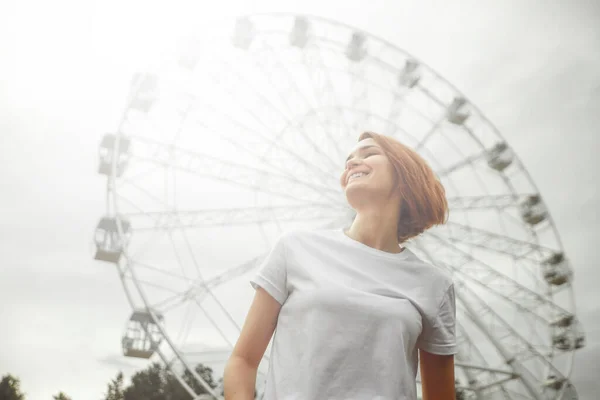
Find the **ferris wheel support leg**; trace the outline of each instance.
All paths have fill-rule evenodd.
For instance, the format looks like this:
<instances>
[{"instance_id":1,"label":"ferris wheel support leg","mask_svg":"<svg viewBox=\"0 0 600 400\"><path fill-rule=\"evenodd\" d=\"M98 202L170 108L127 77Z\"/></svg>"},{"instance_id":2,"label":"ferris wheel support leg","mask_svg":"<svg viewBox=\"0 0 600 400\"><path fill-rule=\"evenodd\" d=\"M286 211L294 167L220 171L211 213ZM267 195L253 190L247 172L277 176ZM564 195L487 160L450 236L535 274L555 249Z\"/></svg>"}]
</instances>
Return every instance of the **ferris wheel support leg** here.
<instances>
[{"instance_id":1,"label":"ferris wheel support leg","mask_svg":"<svg viewBox=\"0 0 600 400\"><path fill-rule=\"evenodd\" d=\"M150 314L155 324L161 335L161 337L165 339L175 354L182 364L205 390L209 394L216 400L221 400L221 398L213 389L188 363L179 352L171 339L168 335L154 312L150 307L151 302L149 302L140 286L135 270L129 263L129 258L127 253L123 253L124 256L130 266L130 269L133 280L142 300L147 307ZM122 230L118 221L118 230ZM193 398L197 397L197 393L193 393ZM188 385L186 389L192 390ZM177 374L175 374L178 378Z\"/></svg>"},{"instance_id":2,"label":"ferris wheel support leg","mask_svg":"<svg viewBox=\"0 0 600 400\"><path fill-rule=\"evenodd\" d=\"M457 291L456 295L458 299L467 312L466 314L494 346L504 359L507 364L518 376L530 395L537 400L544 400L537 388L536 383L531 380L529 372L504 346L488 329L483 321L478 316L469 302L465 300L460 291Z\"/></svg>"}]
</instances>

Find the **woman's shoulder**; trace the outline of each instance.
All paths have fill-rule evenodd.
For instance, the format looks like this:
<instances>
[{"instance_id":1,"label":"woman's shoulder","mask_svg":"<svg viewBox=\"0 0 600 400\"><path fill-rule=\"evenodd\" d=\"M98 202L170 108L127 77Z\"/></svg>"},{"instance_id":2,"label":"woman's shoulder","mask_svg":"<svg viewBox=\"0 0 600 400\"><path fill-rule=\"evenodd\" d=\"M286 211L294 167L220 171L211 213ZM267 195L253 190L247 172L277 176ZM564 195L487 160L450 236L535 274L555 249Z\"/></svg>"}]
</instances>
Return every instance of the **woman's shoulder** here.
<instances>
[{"instance_id":1,"label":"woman's shoulder","mask_svg":"<svg viewBox=\"0 0 600 400\"><path fill-rule=\"evenodd\" d=\"M443 292L446 292L450 286L454 284L452 273L443 262L435 262L426 261L414 252L408 246L409 255L406 260L413 263L415 263L423 279L425 279Z\"/></svg>"}]
</instances>

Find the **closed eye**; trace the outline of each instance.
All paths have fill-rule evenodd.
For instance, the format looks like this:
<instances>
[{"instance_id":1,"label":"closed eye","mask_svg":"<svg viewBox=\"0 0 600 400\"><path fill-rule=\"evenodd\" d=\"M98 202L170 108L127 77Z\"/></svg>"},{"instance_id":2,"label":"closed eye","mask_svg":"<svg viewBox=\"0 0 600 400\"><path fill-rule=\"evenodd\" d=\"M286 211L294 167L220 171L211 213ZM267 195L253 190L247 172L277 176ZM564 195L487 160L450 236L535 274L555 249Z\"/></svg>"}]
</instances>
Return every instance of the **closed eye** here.
<instances>
[{"instance_id":1,"label":"closed eye","mask_svg":"<svg viewBox=\"0 0 600 400\"><path fill-rule=\"evenodd\" d=\"M367 158L374 155L380 155L380 153L378 152L374 152L376 153L370 152L372 153L366 153L363 157L363 158ZM350 159L351 157L348 157L346 161L346 164Z\"/></svg>"},{"instance_id":2,"label":"closed eye","mask_svg":"<svg viewBox=\"0 0 600 400\"><path fill-rule=\"evenodd\" d=\"M379 155L379 153L367 153L369 154L365 154L363 158L367 158L371 156Z\"/></svg>"}]
</instances>

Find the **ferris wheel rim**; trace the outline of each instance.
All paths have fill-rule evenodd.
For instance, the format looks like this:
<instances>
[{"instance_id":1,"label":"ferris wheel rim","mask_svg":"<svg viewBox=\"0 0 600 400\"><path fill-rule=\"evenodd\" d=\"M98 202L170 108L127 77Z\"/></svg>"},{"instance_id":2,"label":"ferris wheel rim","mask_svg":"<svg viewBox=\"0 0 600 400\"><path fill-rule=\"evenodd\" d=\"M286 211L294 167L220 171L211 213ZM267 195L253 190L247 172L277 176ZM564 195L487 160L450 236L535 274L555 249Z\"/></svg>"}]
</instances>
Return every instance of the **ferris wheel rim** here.
<instances>
[{"instance_id":1,"label":"ferris wheel rim","mask_svg":"<svg viewBox=\"0 0 600 400\"><path fill-rule=\"evenodd\" d=\"M411 54L392 44L365 31L361 31L370 37L378 40L384 43L389 47L406 55L418 61L429 70L441 81L457 93L463 93L434 70L427 64L422 62ZM497 129L477 107L474 103L468 102L473 108L486 123L490 127L492 128L496 136L506 142L503 137ZM515 159L519 164L523 166L522 171L526 176L530 185L539 193L537 186L531 177L528 170L524 166L518 154L515 152ZM321 17L316 17L308 15L302 15L307 17L319 19L327 23L335 23L351 30L359 30L355 27L328 19ZM560 247L560 250L564 251L561 243L559 234L550 213L548 213L548 222L554 232ZM299 16L298 14L288 13L265 13L261 14L251 14L247 16ZM113 186L113 196L117 195L117 184L116 167L112 169L111 179ZM116 213L118 215L117 199L113 197L113 206ZM122 121L117 132L117 136L122 135ZM126 118L126 114L130 108L129 104L124 111L123 120ZM575 309L574 298L573 299L573 312ZM571 289L570 294L574 297L573 291ZM572 355L574 352L570 352Z\"/></svg>"}]
</instances>

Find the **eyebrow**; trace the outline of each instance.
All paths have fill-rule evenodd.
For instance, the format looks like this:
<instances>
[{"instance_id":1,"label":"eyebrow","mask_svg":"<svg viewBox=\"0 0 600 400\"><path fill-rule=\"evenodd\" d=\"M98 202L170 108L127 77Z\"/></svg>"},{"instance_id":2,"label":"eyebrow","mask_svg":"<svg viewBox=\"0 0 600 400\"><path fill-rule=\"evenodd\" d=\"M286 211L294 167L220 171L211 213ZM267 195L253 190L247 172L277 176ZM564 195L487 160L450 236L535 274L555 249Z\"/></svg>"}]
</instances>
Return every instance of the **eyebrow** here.
<instances>
[{"instance_id":1,"label":"eyebrow","mask_svg":"<svg viewBox=\"0 0 600 400\"><path fill-rule=\"evenodd\" d=\"M376 148L379 146L371 145L366 145L368 146L361 147L356 151L361 152L370 148ZM353 153L352 153L347 157L346 162L355 154Z\"/></svg>"}]
</instances>

